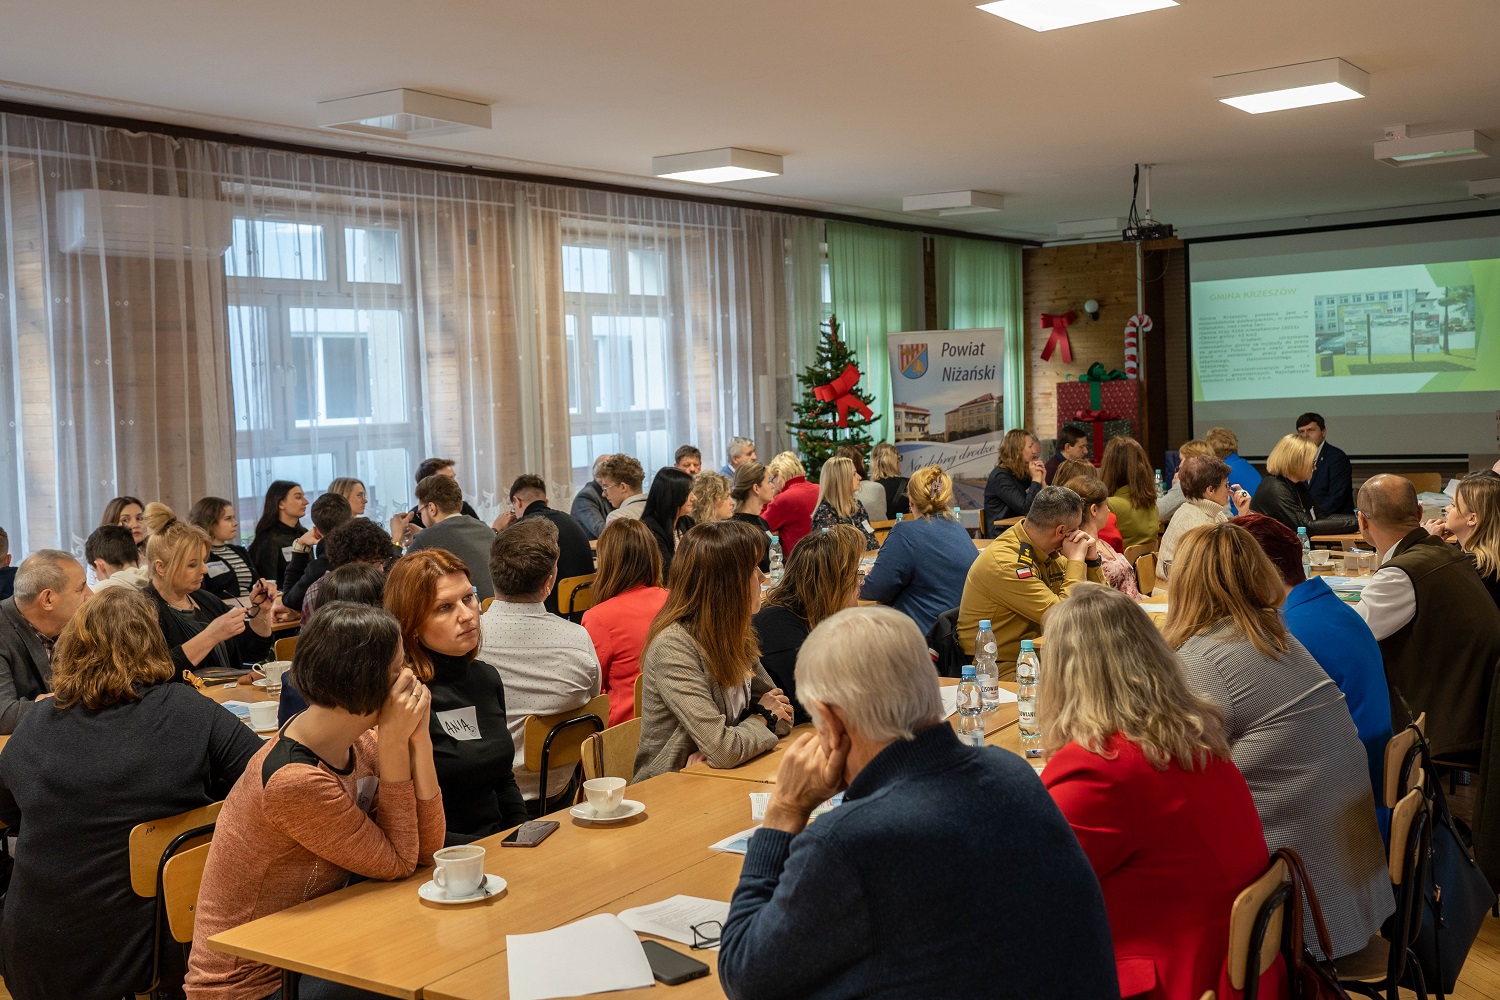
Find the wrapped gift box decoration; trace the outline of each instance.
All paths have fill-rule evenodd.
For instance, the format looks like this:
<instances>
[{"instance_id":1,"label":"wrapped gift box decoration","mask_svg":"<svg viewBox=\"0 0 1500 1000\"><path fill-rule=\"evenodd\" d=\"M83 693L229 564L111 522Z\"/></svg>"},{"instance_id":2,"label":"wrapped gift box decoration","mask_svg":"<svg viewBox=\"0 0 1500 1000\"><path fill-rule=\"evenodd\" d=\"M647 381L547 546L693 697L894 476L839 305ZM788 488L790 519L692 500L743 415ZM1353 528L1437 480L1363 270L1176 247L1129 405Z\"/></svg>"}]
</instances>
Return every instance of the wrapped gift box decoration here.
<instances>
[{"instance_id":1,"label":"wrapped gift box decoration","mask_svg":"<svg viewBox=\"0 0 1500 1000\"><path fill-rule=\"evenodd\" d=\"M1139 380L1122 380L1093 382L1071 380L1057 383L1056 392L1057 424L1059 428L1065 423L1079 423L1078 411L1099 410L1112 415L1115 419L1137 421L1139 413ZM1091 400L1091 389L1098 391L1097 403Z\"/></svg>"}]
</instances>

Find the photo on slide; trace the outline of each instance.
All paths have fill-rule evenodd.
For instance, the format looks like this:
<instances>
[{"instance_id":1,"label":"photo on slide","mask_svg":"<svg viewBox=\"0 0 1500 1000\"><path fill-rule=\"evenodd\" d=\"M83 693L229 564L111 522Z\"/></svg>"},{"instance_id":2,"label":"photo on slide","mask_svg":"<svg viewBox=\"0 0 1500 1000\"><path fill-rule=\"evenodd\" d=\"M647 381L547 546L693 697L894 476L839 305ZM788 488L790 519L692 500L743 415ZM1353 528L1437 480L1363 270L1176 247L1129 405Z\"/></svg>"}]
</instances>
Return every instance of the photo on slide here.
<instances>
[{"instance_id":1,"label":"photo on slide","mask_svg":"<svg viewBox=\"0 0 1500 1000\"><path fill-rule=\"evenodd\" d=\"M1475 285L1429 288L1392 288L1375 291L1326 293L1314 297L1317 377L1329 377L1471 372L1476 368Z\"/></svg>"}]
</instances>

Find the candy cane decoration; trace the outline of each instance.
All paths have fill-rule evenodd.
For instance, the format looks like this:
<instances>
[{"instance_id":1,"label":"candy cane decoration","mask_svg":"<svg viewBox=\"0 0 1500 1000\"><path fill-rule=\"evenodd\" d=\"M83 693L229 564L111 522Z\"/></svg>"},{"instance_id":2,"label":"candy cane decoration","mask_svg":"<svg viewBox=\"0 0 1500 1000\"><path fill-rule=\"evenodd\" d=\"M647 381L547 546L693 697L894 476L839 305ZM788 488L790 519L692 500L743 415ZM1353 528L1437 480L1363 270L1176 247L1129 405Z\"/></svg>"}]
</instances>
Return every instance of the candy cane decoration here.
<instances>
[{"instance_id":1,"label":"candy cane decoration","mask_svg":"<svg viewBox=\"0 0 1500 1000\"><path fill-rule=\"evenodd\" d=\"M1124 369L1127 379L1134 380L1138 378L1138 339L1140 334L1150 332L1153 328L1153 323L1150 317L1144 314L1138 314L1130 317L1125 327L1124 342Z\"/></svg>"}]
</instances>

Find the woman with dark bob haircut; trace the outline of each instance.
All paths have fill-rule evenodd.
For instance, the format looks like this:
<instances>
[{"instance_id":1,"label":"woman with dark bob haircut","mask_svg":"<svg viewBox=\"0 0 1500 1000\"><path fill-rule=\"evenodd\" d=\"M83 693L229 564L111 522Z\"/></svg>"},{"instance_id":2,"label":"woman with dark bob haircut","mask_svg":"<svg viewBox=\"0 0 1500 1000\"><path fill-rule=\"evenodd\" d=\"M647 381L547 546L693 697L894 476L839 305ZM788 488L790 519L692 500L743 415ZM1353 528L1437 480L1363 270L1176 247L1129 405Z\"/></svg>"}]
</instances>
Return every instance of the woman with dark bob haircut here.
<instances>
[{"instance_id":1,"label":"woman with dark bob haircut","mask_svg":"<svg viewBox=\"0 0 1500 1000\"><path fill-rule=\"evenodd\" d=\"M345 887L351 875L384 880L406 879L443 844L445 821L428 726L430 693L405 664L400 624L382 609L339 602L325 605L301 633L289 676L310 707L290 719L253 759L223 805L200 887L186 987L188 996L266 997L278 991L281 974L274 967L214 951L207 943L212 935ZM349 995L336 986L303 979L303 996Z\"/></svg>"}]
</instances>

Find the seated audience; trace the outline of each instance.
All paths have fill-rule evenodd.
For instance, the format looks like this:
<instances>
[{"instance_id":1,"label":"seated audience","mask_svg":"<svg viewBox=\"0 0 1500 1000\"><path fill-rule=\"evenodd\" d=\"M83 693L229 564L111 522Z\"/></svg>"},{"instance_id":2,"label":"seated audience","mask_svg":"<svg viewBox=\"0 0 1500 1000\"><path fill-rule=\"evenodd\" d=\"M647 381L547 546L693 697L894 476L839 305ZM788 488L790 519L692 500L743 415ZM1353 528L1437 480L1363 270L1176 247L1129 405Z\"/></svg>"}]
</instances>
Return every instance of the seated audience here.
<instances>
[{"instance_id":1,"label":"seated audience","mask_svg":"<svg viewBox=\"0 0 1500 1000\"><path fill-rule=\"evenodd\" d=\"M1454 542L1467 556L1492 599L1500 606L1500 477L1481 473L1467 476L1459 482L1453 502L1446 509L1444 518L1424 522L1423 526L1429 533Z\"/></svg>"},{"instance_id":2,"label":"seated audience","mask_svg":"<svg viewBox=\"0 0 1500 1000\"><path fill-rule=\"evenodd\" d=\"M446 822L446 843L466 843L526 822L527 810L514 776L515 744L509 730L504 683L496 668L474 657L480 645L479 624L480 611L467 566L452 553L439 549L425 549L396 560L385 582L384 605L401 626L405 664L431 691L429 731Z\"/></svg>"},{"instance_id":3,"label":"seated audience","mask_svg":"<svg viewBox=\"0 0 1500 1000\"><path fill-rule=\"evenodd\" d=\"M1474 756L1483 745L1492 680L1500 657L1500 614L1467 556L1427 532L1420 525L1421 506L1411 482L1398 476L1377 474L1360 487L1357 503L1360 531L1377 553L1381 565L1366 585L1355 608L1379 642L1390 691L1392 724L1399 730L1425 711L1427 736L1434 757Z\"/></svg>"},{"instance_id":4,"label":"seated audience","mask_svg":"<svg viewBox=\"0 0 1500 1000\"><path fill-rule=\"evenodd\" d=\"M1022 759L999 749L964 747L947 723L923 637L911 620L890 608L844 610L821 624L804 644L797 668L800 696L818 731L802 736L785 752L762 828L751 839L723 932L718 968L721 984L730 1000L771 997L1016 997L1029 995L1035 982L1046 997L1105 1000L1119 996L1105 907L1096 879L1067 824ZM995 859L1026 858L977 890L973 858L981 848ZM1025 946L997 946L997 913L1024 914ZM843 789L844 804L809 824L812 810Z\"/></svg>"},{"instance_id":5,"label":"seated audience","mask_svg":"<svg viewBox=\"0 0 1500 1000\"><path fill-rule=\"evenodd\" d=\"M1064 487L1044 487L1032 502L1033 511L1022 521L1007 528L999 538L978 553L967 574L961 599L957 635L964 654L972 656L979 621L990 620L996 640L997 657L1002 679L1013 672L1021 641L1041 635L1043 615L1083 579L1105 584L1096 538L1080 530L1085 505L1079 495Z\"/></svg>"},{"instance_id":6,"label":"seated audience","mask_svg":"<svg viewBox=\"0 0 1500 1000\"><path fill-rule=\"evenodd\" d=\"M900 515L910 515L907 487L908 478L901 475L901 458L898 450L894 444L882 441L875 444L871 454L871 478L884 489L886 497L885 511L887 519L893 519Z\"/></svg>"},{"instance_id":7,"label":"seated audience","mask_svg":"<svg viewBox=\"0 0 1500 1000\"><path fill-rule=\"evenodd\" d=\"M81 605L92 596L84 569L70 554L59 550L43 549L25 559L16 572L12 597L0 602L0 735L12 734L23 717L34 708L37 698L53 691L51 662L55 641Z\"/></svg>"},{"instance_id":8,"label":"seated audience","mask_svg":"<svg viewBox=\"0 0 1500 1000\"><path fill-rule=\"evenodd\" d=\"M635 781L674 771L700 759L715 768L732 768L771 749L790 729L792 706L761 665L751 615L760 602L759 541L753 528L736 521L700 525L684 536L665 605L652 624L641 661L643 680L641 739L635 763Z\"/></svg>"},{"instance_id":9,"label":"seated audience","mask_svg":"<svg viewBox=\"0 0 1500 1000\"><path fill-rule=\"evenodd\" d=\"M1325 419L1319 413L1310 412L1299 415L1295 425L1296 433L1316 447L1313 472L1308 484L1314 507L1320 516L1352 515L1354 511L1351 464L1345 452L1327 442Z\"/></svg>"},{"instance_id":10,"label":"seated audience","mask_svg":"<svg viewBox=\"0 0 1500 1000\"><path fill-rule=\"evenodd\" d=\"M738 467L746 461L758 461L755 443L749 438L736 436L732 438L728 448L727 455L728 460L725 466L718 470L722 475L732 478Z\"/></svg>"},{"instance_id":11,"label":"seated audience","mask_svg":"<svg viewBox=\"0 0 1500 1000\"><path fill-rule=\"evenodd\" d=\"M95 593L110 587L125 587L140 590L149 584L149 574L140 564L141 553L128 529L121 526L101 526L91 533L85 544L85 561L95 571L96 581L92 588Z\"/></svg>"},{"instance_id":12,"label":"seated audience","mask_svg":"<svg viewBox=\"0 0 1500 1000\"><path fill-rule=\"evenodd\" d=\"M146 529L144 518L145 503L134 496L120 496L112 499L108 502L100 521L99 526L111 525L125 527L129 529L136 544L141 547L145 542Z\"/></svg>"},{"instance_id":13,"label":"seated audience","mask_svg":"<svg viewBox=\"0 0 1500 1000\"><path fill-rule=\"evenodd\" d=\"M1156 542L1160 525L1154 476L1154 472L1143 448L1131 437L1116 437L1106 444L1099 474L1110 494L1108 505L1114 513L1124 546L1147 545Z\"/></svg>"},{"instance_id":14,"label":"seated audience","mask_svg":"<svg viewBox=\"0 0 1500 1000\"><path fill-rule=\"evenodd\" d=\"M1262 548L1280 577L1287 596L1280 612L1290 634L1301 643L1339 687L1367 755L1378 817L1384 831L1390 811L1382 804L1385 747L1393 735L1390 697L1379 646L1360 614L1338 597L1321 577L1304 577L1299 539L1284 524L1262 515L1244 514L1230 522L1245 528Z\"/></svg>"},{"instance_id":15,"label":"seated audience","mask_svg":"<svg viewBox=\"0 0 1500 1000\"><path fill-rule=\"evenodd\" d=\"M1080 524L1080 530L1095 537L1097 550L1105 583L1136 601L1142 600L1135 569L1129 560L1109 542L1105 541L1105 533L1114 516L1108 505L1109 493L1101 479L1091 475L1087 477L1069 479L1059 484L1078 494L1084 505L1084 512Z\"/></svg>"},{"instance_id":16,"label":"seated audience","mask_svg":"<svg viewBox=\"0 0 1500 1000\"><path fill-rule=\"evenodd\" d=\"M998 521L1026 515L1036 495L1045 486L1046 470L1040 459L1040 444L1028 430L1016 428L1006 432L998 451L996 464L989 474L984 491L984 509L988 516L991 537L996 537L1006 529Z\"/></svg>"},{"instance_id":17,"label":"seated audience","mask_svg":"<svg viewBox=\"0 0 1500 1000\"><path fill-rule=\"evenodd\" d=\"M570 514L579 524L590 539L597 539L609 514L615 505L606 495L602 471L607 461L615 456L605 454L597 457L592 467L592 478L575 494L570 509Z\"/></svg>"},{"instance_id":18,"label":"seated audience","mask_svg":"<svg viewBox=\"0 0 1500 1000\"><path fill-rule=\"evenodd\" d=\"M203 588L220 599L234 598L248 595L256 581L254 566L247 549L237 543L239 536L239 523L233 503L225 499L211 496L197 500L190 513L189 522L204 531L210 539L211 544L209 556L205 564L205 578Z\"/></svg>"},{"instance_id":19,"label":"seated audience","mask_svg":"<svg viewBox=\"0 0 1500 1000\"><path fill-rule=\"evenodd\" d=\"M300 613L307 588L328 572L329 564L321 543L332 531L354 518L351 505L341 494L328 491L311 504L312 528L293 543L292 550L282 582L281 602L285 607Z\"/></svg>"},{"instance_id":20,"label":"seated audience","mask_svg":"<svg viewBox=\"0 0 1500 1000\"><path fill-rule=\"evenodd\" d=\"M339 477L332 480L327 487L327 492L341 496L349 503L353 517L364 517L368 502L368 494L364 483L360 479L349 477Z\"/></svg>"},{"instance_id":21,"label":"seated audience","mask_svg":"<svg viewBox=\"0 0 1500 1000\"><path fill-rule=\"evenodd\" d=\"M323 603L346 602L380 608L384 606L385 573L379 568L360 561L341 566L329 572L317 584L319 597ZM283 724L297 713L307 708L307 703L296 690L288 674L284 674L278 704L278 724ZM310 615L303 617L305 623Z\"/></svg>"},{"instance_id":22,"label":"seated audience","mask_svg":"<svg viewBox=\"0 0 1500 1000\"><path fill-rule=\"evenodd\" d=\"M330 569L327 575L310 585L303 599L302 613L304 622L310 619L319 604L325 600L322 591L332 574L345 566L360 564L373 568L384 575L384 570L393 550L391 536L376 523L362 518L357 518L332 531L324 542Z\"/></svg>"},{"instance_id":23,"label":"seated audience","mask_svg":"<svg viewBox=\"0 0 1500 1000\"><path fill-rule=\"evenodd\" d=\"M1186 502L1186 498L1182 491L1180 480L1181 473L1179 464L1178 471L1173 477L1170 487L1157 501L1157 506L1160 524L1169 525L1172 517L1178 508ZM1193 439L1181 444L1178 453L1180 461L1185 463L1187 459L1197 456L1208 457L1217 457L1213 448L1205 441L1198 439Z\"/></svg>"},{"instance_id":24,"label":"seated audience","mask_svg":"<svg viewBox=\"0 0 1500 1000\"><path fill-rule=\"evenodd\" d=\"M724 475L710 471L700 473L693 478L691 516L695 524L708 523L729 518L733 512L732 481ZM743 469L749 462L740 464Z\"/></svg>"},{"instance_id":25,"label":"seated audience","mask_svg":"<svg viewBox=\"0 0 1500 1000\"><path fill-rule=\"evenodd\" d=\"M471 580L481 600L494 596L494 588L489 576L488 563L490 548L496 536L496 531L476 518L466 517L461 513L463 501L461 489L454 478L434 474L423 480L416 488L419 515L425 528L409 543L408 553L430 550L444 550L453 554L469 569Z\"/></svg>"},{"instance_id":26,"label":"seated audience","mask_svg":"<svg viewBox=\"0 0 1500 1000\"><path fill-rule=\"evenodd\" d=\"M1230 478L1253 496L1258 490L1262 477L1252 464L1238 454L1239 443L1236 435L1227 428L1218 427L1209 429L1204 438L1215 456L1226 462L1231 468Z\"/></svg>"},{"instance_id":27,"label":"seated audience","mask_svg":"<svg viewBox=\"0 0 1500 1000\"><path fill-rule=\"evenodd\" d=\"M257 752L223 804L198 895L186 986L189 1000L265 998L278 993L282 974L274 967L214 950L207 941L218 933L346 887L352 876L385 880L405 879L443 846L445 819L429 728L431 693L404 664L400 625L382 609L333 602L301 632L289 677L309 704ZM303 976L299 989L304 997L364 996L359 991Z\"/></svg>"},{"instance_id":28,"label":"seated audience","mask_svg":"<svg viewBox=\"0 0 1500 1000\"><path fill-rule=\"evenodd\" d=\"M456 479L456 461L448 458L430 457L420 463L414 474L414 483L419 484L427 477L433 475L441 475ZM478 513L465 501L461 507L461 514L478 519ZM416 506L409 512L413 520L418 519L419 511ZM422 530L419 522L413 526L418 531Z\"/></svg>"},{"instance_id":29,"label":"seated audience","mask_svg":"<svg viewBox=\"0 0 1500 1000\"><path fill-rule=\"evenodd\" d=\"M785 554L790 555L797 543L811 531L811 519L820 497L819 486L806 480L806 470L794 452L787 451L777 455L767 466L774 483L780 484L775 498L763 508L762 515L769 528L779 539Z\"/></svg>"},{"instance_id":30,"label":"seated audience","mask_svg":"<svg viewBox=\"0 0 1500 1000\"><path fill-rule=\"evenodd\" d=\"M1088 461L1075 461L1069 460L1060 464L1057 468L1052 485L1064 486L1076 479L1098 479L1099 471ZM1089 528L1089 532L1102 541L1107 542L1115 553L1122 553L1125 546L1118 527L1116 515L1105 503L1105 510L1108 514L1103 523L1103 527L1096 532ZM1086 524L1093 523L1096 519L1086 512L1084 520Z\"/></svg>"},{"instance_id":31,"label":"seated audience","mask_svg":"<svg viewBox=\"0 0 1500 1000\"><path fill-rule=\"evenodd\" d=\"M694 477L701 471L702 465L701 452L697 447L684 444L677 449L674 456L674 466Z\"/></svg>"},{"instance_id":32,"label":"seated audience","mask_svg":"<svg viewBox=\"0 0 1500 1000\"><path fill-rule=\"evenodd\" d=\"M599 664L601 688L610 698L609 726L631 719L635 714L634 685L640 673L640 659L649 627L668 597L663 585L660 552L648 528L637 520L628 519L607 526L598 546L598 569L592 590L594 605L582 615L582 624L592 640Z\"/></svg>"},{"instance_id":33,"label":"seated audience","mask_svg":"<svg viewBox=\"0 0 1500 1000\"><path fill-rule=\"evenodd\" d=\"M1084 583L1048 615L1039 707L1049 759L1041 780L1068 821L1100 881L1108 913L1121 995L1195 998L1208 983L1223 997L1237 996L1228 973L1230 913L1237 896L1266 870L1270 856L1250 788L1231 760L1220 708L1187 687L1181 662L1148 617L1121 594ZM1260 978L1258 996L1271 1000L1289 996L1283 963L1278 959Z\"/></svg>"},{"instance_id":34,"label":"seated audience","mask_svg":"<svg viewBox=\"0 0 1500 1000\"><path fill-rule=\"evenodd\" d=\"M11 552L8 533L0 527L0 601L12 597L16 568L13 564L13 557Z\"/></svg>"},{"instance_id":35,"label":"seated audience","mask_svg":"<svg viewBox=\"0 0 1500 1000\"><path fill-rule=\"evenodd\" d=\"M1055 444L1056 450L1052 457L1047 460L1044 466L1046 485L1062 485L1065 481L1058 478L1057 473L1058 467L1066 462L1087 462L1089 451L1088 433L1079 426L1072 424L1065 424L1060 428Z\"/></svg>"},{"instance_id":36,"label":"seated audience","mask_svg":"<svg viewBox=\"0 0 1500 1000\"><path fill-rule=\"evenodd\" d=\"M679 523L688 513L691 507L693 478L677 468L663 468L655 475L640 517L656 541L662 560L664 580L668 579L679 536Z\"/></svg>"},{"instance_id":37,"label":"seated audience","mask_svg":"<svg viewBox=\"0 0 1500 1000\"><path fill-rule=\"evenodd\" d=\"M764 597L760 609L751 617L762 667L793 706L795 725L810 721L805 711L796 701L795 667L799 648L815 625L841 610L857 604L860 584L859 565L865 539L849 525L836 525L826 531L813 533L793 551L782 581Z\"/></svg>"},{"instance_id":38,"label":"seated audience","mask_svg":"<svg viewBox=\"0 0 1500 1000\"><path fill-rule=\"evenodd\" d=\"M1318 958L1336 959L1363 949L1395 907L1375 812L1366 753L1338 686L1287 629L1278 611L1285 592L1280 577L1251 535L1237 524L1202 525L1188 533L1179 545L1164 637L1181 655L1189 686L1212 702L1221 713L1232 758L1251 789L1268 844L1294 848L1304 859L1330 934L1333 954L1322 956L1310 915L1304 914L1304 942Z\"/></svg>"},{"instance_id":39,"label":"seated audience","mask_svg":"<svg viewBox=\"0 0 1500 1000\"><path fill-rule=\"evenodd\" d=\"M145 593L152 599L178 680L186 670L239 670L266 657L272 646L271 604L275 597L275 585L258 580L250 592L251 608L229 605L202 589L210 540L203 530L181 520L165 505L153 502L145 510L149 536L146 552L151 581Z\"/></svg>"},{"instance_id":40,"label":"seated audience","mask_svg":"<svg viewBox=\"0 0 1500 1000\"><path fill-rule=\"evenodd\" d=\"M174 672L152 607L138 589L114 586L83 605L58 638L52 665L53 696L29 712L0 757L0 820L19 833L15 867L0 920L0 948L8 993L16 999L124 996L145 991L152 979L154 900L136 895L130 883L129 838L133 826L203 806L226 795L262 742L233 715L185 685L169 684ZM183 972L180 961L163 968L163 987L175 992Z\"/></svg>"},{"instance_id":41,"label":"seated audience","mask_svg":"<svg viewBox=\"0 0 1500 1000\"><path fill-rule=\"evenodd\" d=\"M554 615L560 613L555 581L594 574L595 570L594 556L587 535L571 516L548 506L545 482L537 475L521 475L513 482L510 491L513 513L517 521L525 519L545 519L556 528L559 552L553 590L546 595L545 608Z\"/></svg>"},{"instance_id":42,"label":"seated audience","mask_svg":"<svg viewBox=\"0 0 1500 1000\"><path fill-rule=\"evenodd\" d=\"M513 769L522 794L529 801L539 798L540 774L524 769L523 722L528 715L544 716L582 707L601 692L600 668L589 633L581 626L548 612L543 600L554 591L558 572L559 550L556 526L546 517L527 517L497 534L489 561L497 598L482 615L480 660L496 669L503 683L508 727L515 749ZM569 783L572 765L550 768L547 785L549 799L556 800L570 794Z\"/></svg>"},{"instance_id":43,"label":"seated audience","mask_svg":"<svg viewBox=\"0 0 1500 1000\"><path fill-rule=\"evenodd\" d=\"M844 457L849 459L853 465L858 485L854 495L863 505L871 522L888 520L887 510L886 489L882 484L870 480L864 457L859 449L845 444L834 451L835 457ZM890 514L888 519L894 519L894 514Z\"/></svg>"},{"instance_id":44,"label":"seated audience","mask_svg":"<svg viewBox=\"0 0 1500 1000\"><path fill-rule=\"evenodd\" d=\"M731 491L734 507L731 518L749 524L765 534L765 552L758 566L762 573L770 573L769 553L771 533L769 525L760 514L775 495L775 483L768 470L757 462L742 463L737 471Z\"/></svg>"},{"instance_id":45,"label":"seated audience","mask_svg":"<svg viewBox=\"0 0 1500 1000\"><path fill-rule=\"evenodd\" d=\"M1229 480L1230 471L1227 463L1214 457L1190 457L1182 463L1173 488L1180 486L1186 501L1174 514L1160 541L1157 574L1164 579L1168 577L1177 546L1187 532L1202 525L1223 522L1229 518L1228 509L1233 488ZM1244 515L1251 512L1252 502L1250 496L1241 489L1235 495L1235 505Z\"/></svg>"},{"instance_id":46,"label":"seated audience","mask_svg":"<svg viewBox=\"0 0 1500 1000\"><path fill-rule=\"evenodd\" d=\"M292 546L305 531L299 519L307 512L308 502L302 489L298 484L284 480L276 480L268 487L262 513L256 526L254 536L248 550L256 576L261 581L277 584L284 579L285 569L293 551Z\"/></svg>"},{"instance_id":47,"label":"seated audience","mask_svg":"<svg viewBox=\"0 0 1500 1000\"><path fill-rule=\"evenodd\" d=\"M917 469L907 481L907 503L912 515L893 526L882 547L880 557L860 587L859 598L889 605L911 617L925 636L941 613L959 605L963 590L963 580L978 553L967 531L953 515L952 479L937 465Z\"/></svg>"},{"instance_id":48,"label":"seated audience","mask_svg":"<svg viewBox=\"0 0 1500 1000\"><path fill-rule=\"evenodd\" d=\"M835 457L825 463L820 473L819 502L812 515L811 526L814 531L838 524L849 525L859 530L864 536L866 550L877 550L879 545L870 522L870 518L863 504L856 495L861 479L849 458Z\"/></svg>"},{"instance_id":49,"label":"seated audience","mask_svg":"<svg viewBox=\"0 0 1500 1000\"><path fill-rule=\"evenodd\" d=\"M621 454L608 457L601 470L599 480L605 500L614 507L605 518L605 524L621 519L639 519L643 512L647 497L643 491L644 471L640 462L631 456Z\"/></svg>"}]
</instances>

